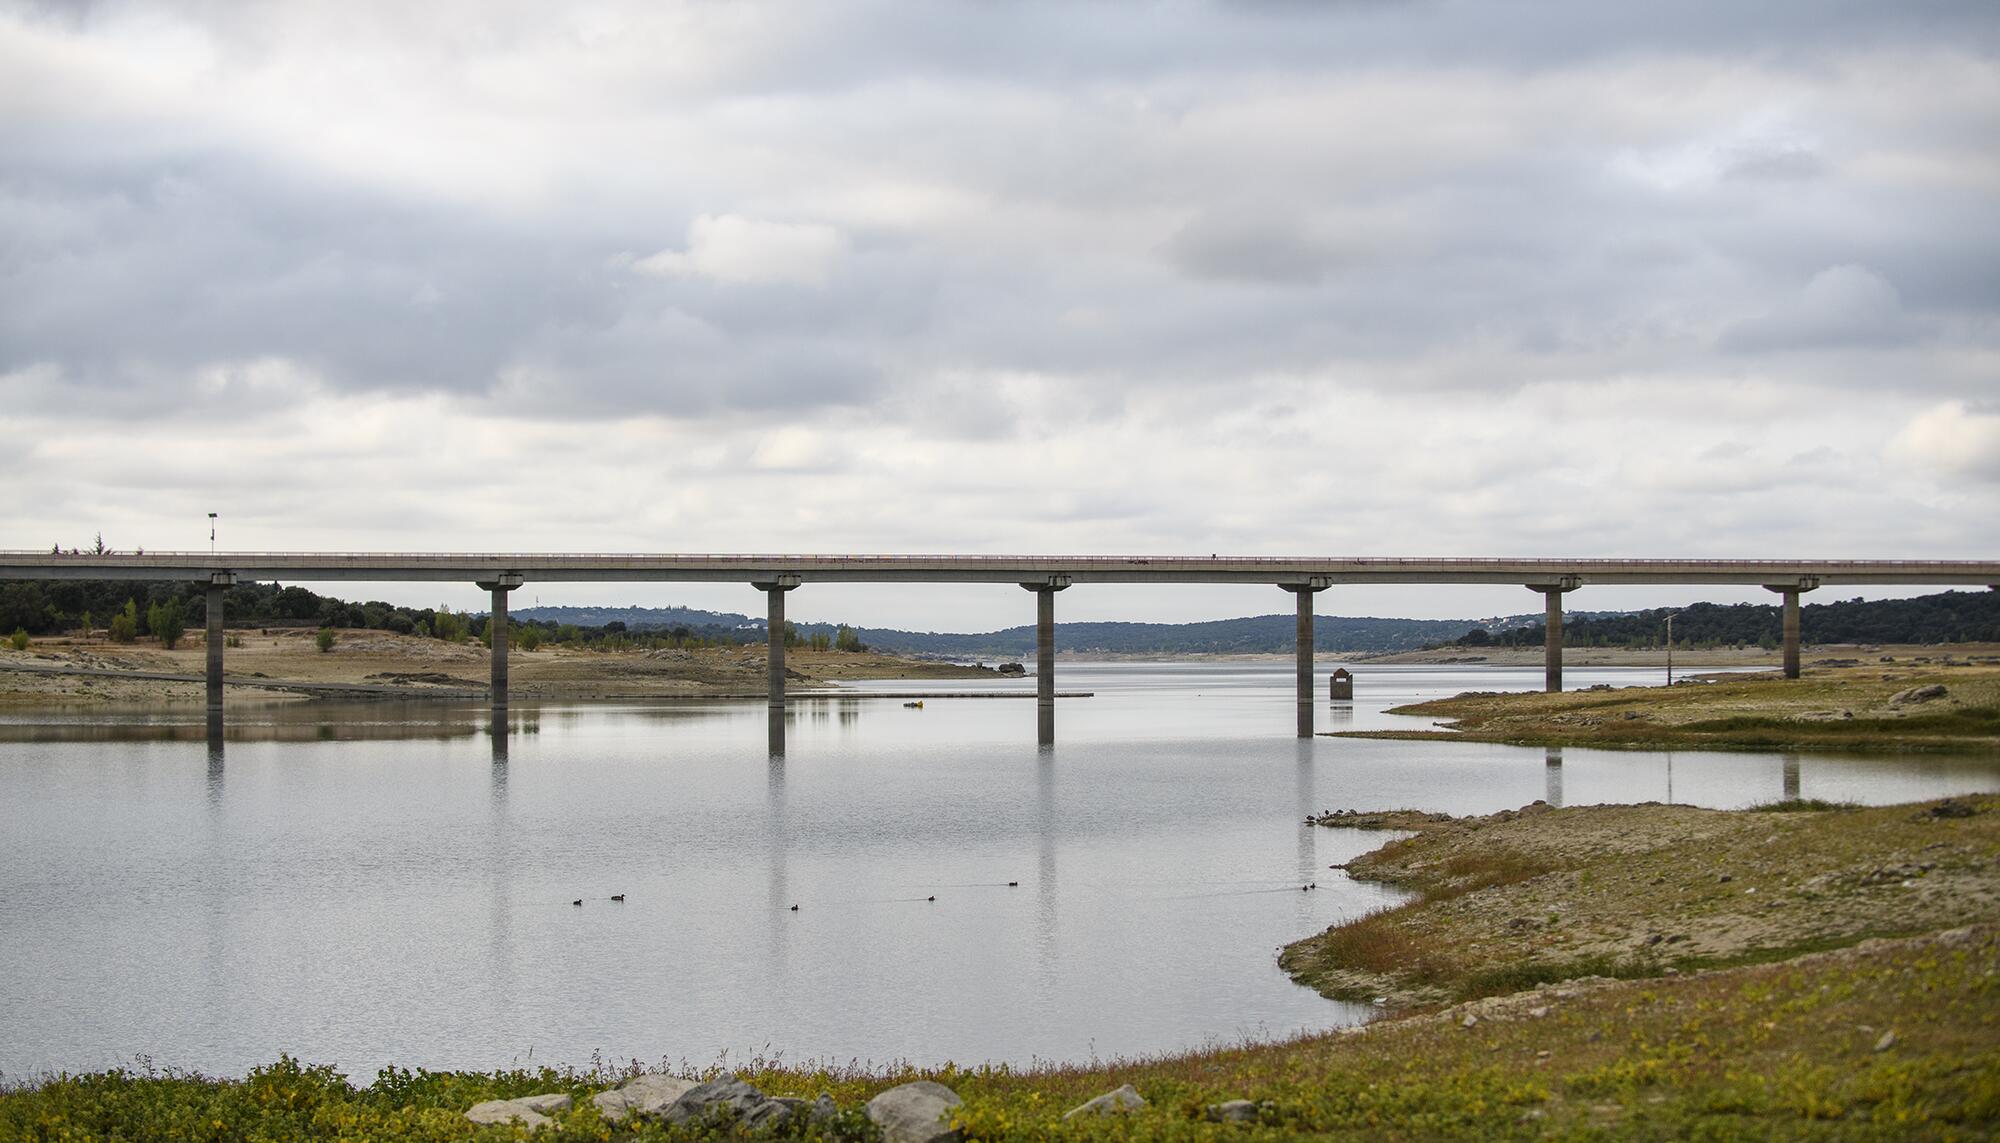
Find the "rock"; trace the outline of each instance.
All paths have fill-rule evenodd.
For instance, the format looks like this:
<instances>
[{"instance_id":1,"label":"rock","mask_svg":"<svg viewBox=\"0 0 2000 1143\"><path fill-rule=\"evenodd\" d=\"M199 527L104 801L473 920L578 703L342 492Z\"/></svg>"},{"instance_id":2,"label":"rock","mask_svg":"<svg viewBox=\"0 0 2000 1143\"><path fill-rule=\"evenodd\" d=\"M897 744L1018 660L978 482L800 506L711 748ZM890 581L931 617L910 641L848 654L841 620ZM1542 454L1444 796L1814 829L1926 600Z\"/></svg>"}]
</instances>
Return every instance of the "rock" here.
<instances>
[{"instance_id":1,"label":"rock","mask_svg":"<svg viewBox=\"0 0 2000 1143\"><path fill-rule=\"evenodd\" d=\"M512 1101L534 1112L545 1115L553 1115L570 1110L573 1105L573 1098L565 1093L549 1093L518 1098Z\"/></svg>"},{"instance_id":2,"label":"rock","mask_svg":"<svg viewBox=\"0 0 2000 1143\"><path fill-rule=\"evenodd\" d=\"M996 669L999 674L1005 676L1020 677L1026 675L1024 665L1018 662L1007 662L999 665Z\"/></svg>"},{"instance_id":3,"label":"rock","mask_svg":"<svg viewBox=\"0 0 2000 1143\"><path fill-rule=\"evenodd\" d=\"M1909 689L1898 693L1890 698L1890 705L1897 706L1927 702L1946 697L1949 691L1943 684L1931 684Z\"/></svg>"},{"instance_id":4,"label":"rock","mask_svg":"<svg viewBox=\"0 0 2000 1143\"><path fill-rule=\"evenodd\" d=\"M1973 806L1953 798L1947 798L1926 811L1929 817L1939 819L1949 819L1968 818L1976 815L1979 811Z\"/></svg>"},{"instance_id":5,"label":"rock","mask_svg":"<svg viewBox=\"0 0 2000 1143\"><path fill-rule=\"evenodd\" d=\"M792 1109L788 1103L773 1099L733 1074L693 1086L676 1099L657 1117L670 1125L702 1122L726 1109L733 1111L739 1123L753 1130L769 1126L790 1116Z\"/></svg>"},{"instance_id":6,"label":"rock","mask_svg":"<svg viewBox=\"0 0 2000 1143\"><path fill-rule=\"evenodd\" d=\"M1255 1122L1259 1116L1259 1105L1247 1099L1239 1099L1206 1106L1205 1111L1205 1118L1212 1122Z\"/></svg>"},{"instance_id":7,"label":"rock","mask_svg":"<svg viewBox=\"0 0 2000 1143\"><path fill-rule=\"evenodd\" d=\"M1529 1009L1527 1013L1531 1018L1538 1019L1546 1018L1550 1009L1546 1006L1538 1006Z\"/></svg>"},{"instance_id":8,"label":"rock","mask_svg":"<svg viewBox=\"0 0 2000 1143\"><path fill-rule=\"evenodd\" d=\"M591 1100L607 1122L620 1122L632 1114L658 1118L680 1097L697 1086L697 1081L671 1076L653 1074L638 1076L627 1080L614 1089L599 1093Z\"/></svg>"},{"instance_id":9,"label":"rock","mask_svg":"<svg viewBox=\"0 0 2000 1143\"><path fill-rule=\"evenodd\" d=\"M553 1120L543 1113L543 1109L555 1111L567 1110L570 1105L570 1097L562 1094L549 1094L508 1100L489 1100L476 1104L466 1112L466 1118L477 1125L517 1124L533 1130L552 1124ZM539 1103L542 1107L530 1106Z\"/></svg>"},{"instance_id":10,"label":"rock","mask_svg":"<svg viewBox=\"0 0 2000 1143\"><path fill-rule=\"evenodd\" d=\"M950 1111L963 1102L949 1087L930 1081L914 1081L881 1092L866 1104L865 1112L870 1121L881 1127L885 1143L954 1143L962 1137L950 1124Z\"/></svg>"},{"instance_id":11,"label":"rock","mask_svg":"<svg viewBox=\"0 0 2000 1143\"><path fill-rule=\"evenodd\" d=\"M1888 1050L1897 1043L1897 1037L1894 1030L1884 1032L1875 1044L1873 1050L1878 1053Z\"/></svg>"},{"instance_id":12,"label":"rock","mask_svg":"<svg viewBox=\"0 0 2000 1143\"><path fill-rule=\"evenodd\" d=\"M1462 1027L1470 1029L1478 1024L1479 1020L1476 1015L1468 1013L1462 1020Z\"/></svg>"},{"instance_id":13,"label":"rock","mask_svg":"<svg viewBox=\"0 0 2000 1143\"><path fill-rule=\"evenodd\" d=\"M1065 1113L1062 1117L1066 1120L1082 1115L1109 1115L1134 1111L1146 1106L1146 1102L1131 1085L1127 1084L1092 1099Z\"/></svg>"}]
</instances>

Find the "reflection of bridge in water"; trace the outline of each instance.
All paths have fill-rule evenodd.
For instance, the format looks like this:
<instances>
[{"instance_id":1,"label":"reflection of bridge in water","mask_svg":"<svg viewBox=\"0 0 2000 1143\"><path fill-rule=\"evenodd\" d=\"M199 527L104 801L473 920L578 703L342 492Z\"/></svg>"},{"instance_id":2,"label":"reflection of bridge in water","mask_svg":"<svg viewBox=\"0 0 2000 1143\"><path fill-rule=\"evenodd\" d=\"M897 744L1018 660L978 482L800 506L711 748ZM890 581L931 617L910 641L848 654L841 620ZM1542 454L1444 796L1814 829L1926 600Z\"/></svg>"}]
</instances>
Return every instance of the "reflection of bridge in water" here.
<instances>
[{"instance_id":1,"label":"reflection of bridge in water","mask_svg":"<svg viewBox=\"0 0 2000 1143\"><path fill-rule=\"evenodd\" d=\"M1545 789L1544 800L1552 807L1560 808L1565 804L1563 779L1564 753L1561 747L1545 748ZM1801 756L1796 753L1781 754L1780 777L1780 800L1787 802L1799 801L1801 797ZM1673 752L1667 751L1665 755L1665 802L1675 804L1673 785Z\"/></svg>"},{"instance_id":2,"label":"reflection of bridge in water","mask_svg":"<svg viewBox=\"0 0 2000 1143\"><path fill-rule=\"evenodd\" d=\"M742 555L443 553L203 553L79 554L0 552L0 579L69 579L189 580L206 584L207 704L219 712L224 681L223 592L240 580L327 581L470 581L491 594L491 702L497 713L508 705L508 594L528 582L745 582L766 594L768 735L772 751L783 752L785 727L784 596L808 583L1015 583L1037 596L1037 741L1054 743L1055 594L1073 586L1165 583L1268 584L1296 595L1296 731L1301 738L1314 733L1313 597L1339 584L1518 584L1545 597L1545 689L1562 688L1562 596L1588 585L1756 585L1780 594L1783 604L1783 670L1786 677L1799 677L1799 595L1825 585L2000 585L2000 561L1841 560L1485 559L911 555Z\"/></svg>"}]
</instances>

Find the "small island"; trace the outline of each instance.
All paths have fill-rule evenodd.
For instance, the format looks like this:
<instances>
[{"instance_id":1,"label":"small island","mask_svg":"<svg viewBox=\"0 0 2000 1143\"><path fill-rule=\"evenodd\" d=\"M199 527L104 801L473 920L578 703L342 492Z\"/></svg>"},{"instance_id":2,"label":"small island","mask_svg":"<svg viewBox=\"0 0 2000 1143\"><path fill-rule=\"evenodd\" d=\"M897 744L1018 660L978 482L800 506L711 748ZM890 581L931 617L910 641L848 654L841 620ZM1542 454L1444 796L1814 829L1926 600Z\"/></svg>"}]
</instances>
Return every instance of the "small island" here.
<instances>
[{"instance_id":1,"label":"small island","mask_svg":"<svg viewBox=\"0 0 2000 1143\"><path fill-rule=\"evenodd\" d=\"M1642 749L1677 747L1713 749L1831 749L1849 751L2000 750L2000 659L1974 648L1955 655L1923 654L1864 664L1852 659L1810 668L1800 680L1785 680L1774 674L1716 674L1687 679L1671 687L1599 687L1559 693L1473 693L1392 708L1388 713L1438 719L1433 728L1342 731L1344 737L1420 740L1463 740L1528 745Z\"/></svg>"}]
</instances>

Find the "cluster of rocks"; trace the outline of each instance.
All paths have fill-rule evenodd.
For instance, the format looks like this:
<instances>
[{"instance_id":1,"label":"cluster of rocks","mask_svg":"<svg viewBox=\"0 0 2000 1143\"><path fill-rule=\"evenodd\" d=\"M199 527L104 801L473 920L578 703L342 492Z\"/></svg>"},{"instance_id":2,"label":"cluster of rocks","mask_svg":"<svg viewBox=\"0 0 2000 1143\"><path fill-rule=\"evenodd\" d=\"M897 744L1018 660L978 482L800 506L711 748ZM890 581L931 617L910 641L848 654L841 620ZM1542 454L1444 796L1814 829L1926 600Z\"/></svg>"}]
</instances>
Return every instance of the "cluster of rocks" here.
<instances>
[{"instance_id":1,"label":"cluster of rocks","mask_svg":"<svg viewBox=\"0 0 2000 1143\"><path fill-rule=\"evenodd\" d=\"M1306 824L1335 828L1376 829L1418 829L1427 824L1449 823L1455 819L1450 814L1407 810L1396 810L1375 812L1346 809L1328 810L1304 819Z\"/></svg>"},{"instance_id":2,"label":"cluster of rocks","mask_svg":"<svg viewBox=\"0 0 2000 1143\"><path fill-rule=\"evenodd\" d=\"M634 1077L591 1098L605 1121L619 1124L636 1117L669 1125L687 1125L723 1119L753 1133L768 1131L799 1116L826 1121L839 1113L834 1101L825 1092L812 1101L768 1095L733 1074L705 1082L651 1074ZM961 1138L951 1114L963 1101L950 1087L931 1081L915 1081L884 1090L865 1106L866 1117L881 1130L885 1143L957 1143ZM513 1124L534 1129L553 1123L553 1117L573 1108L572 1096L561 1092L478 1103L465 1114L475 1124ZM1146 1108L1148 1102L1128 1083L1066 1111L1064 1119L1127 1114ZM1271 1111L1271 1105L1238 1099L1207 1106L1203 1117L1212 1122L1257 1122Z\"/></svg>"},{"instance_id":3,"label":"cluster of rocks","mask_svg":"<svg viewBox=\"0 0 2000 1143\"><path fill-rule=\"evenodd\" d=\"M1907 689L1892 696L1889 700L1890 706L1901 706L1925 703L1949 696L1948 688L1941 684L1930 684Z\"/></svg>"},{"instance_id":4,"label":"cluster of rocks","mask_svg":"<svg viewBox=\"0 0 2000 1143\"><path fill-rule=\"evenodd\" d=\"M837 1110L830 1096L823 1093L815 1101L769 1096L733 1074L704 1082L669 1076L648 1074L635 1077L591 1098L605 1121L617 1124L636 1117L673 1125L697 1123L714 1118L727 1118L752 1131L766 1130L799 1115L815 1119L831 1118ZM480 1124L513 1123L533 1129L553 1123L551 1116L570 1110L574 1103L568 1094L556 1093L482 1102L467 1110L467 1119Z\"/></svg>"},{"instance_id":5,"label":"cluster of rocks","mask_svg":"<svg viewBox=\"0 0 2000 1143\"><path fill-rule=\"evenodd\" d=\"M461 679L442 672L377 672L364 676L364 681L377 681L396 684L432 684L474 687L486 685L475 680Z\"/></svg>"}]
</instances>

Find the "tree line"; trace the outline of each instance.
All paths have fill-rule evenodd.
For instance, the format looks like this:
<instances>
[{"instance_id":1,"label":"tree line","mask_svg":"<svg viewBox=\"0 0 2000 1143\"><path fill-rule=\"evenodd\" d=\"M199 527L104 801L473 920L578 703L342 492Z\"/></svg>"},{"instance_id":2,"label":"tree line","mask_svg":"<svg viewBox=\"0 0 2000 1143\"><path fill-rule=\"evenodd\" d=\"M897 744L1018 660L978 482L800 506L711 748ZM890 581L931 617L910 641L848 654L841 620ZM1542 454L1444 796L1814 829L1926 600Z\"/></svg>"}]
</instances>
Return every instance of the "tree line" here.
<instances>
[{"instance_id":1,"label":"tree line","mask_svg":"<svg viewBox=\"0 0 2000 1143\"><path fill-rule=\"evenodd\" d=\"M1872 601L1856 599L1801 606L1802 637L1814 643L1868 644L1873 643L1936 644L1970 642L2000 642L2000 591L1950 591L1916 598ZM1732 604L1699 603L1680 608L1659 608L1623 614L1575 616L1562 623L1565 646L1650 648L1665 646L1666 617L1672 613L1674 645L1697 647L1748 646L1777 647L1782 637L1782 607L1777 604ZM1477 628L1439 647L1540 647L1545 641L1545 624L1537 623L1498 632Z\"/></svg>"},{"instance_id":2,"label":"tree line","mask_svg":"<svg viewBox=\"0 0 2000 1143\"><path fill-rule=\"evenodd\" d=\"M21 580L0 582L0 632L20 631L24 636L103 633L117 642L156 637L171 649L189 628L201 628L207 623L207 585L193 581L68 580ZM223 591L223 614L226 628L371 629L456 642L471 638L490 645L489 617L446 608L416 608L379 601L352 602L277 583L242 582ZM509 622L510 644L530 653L545 642L601 649L696 649L764 642L764 632L727 624L679 624L659 629L631 630L623 620L588 626L529 618ZM811 624L805 631L788 622L783 633L786 646L856 652L868 649L854 629Z\"/></svg>"}]
</instances>

